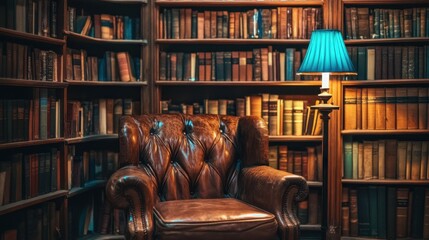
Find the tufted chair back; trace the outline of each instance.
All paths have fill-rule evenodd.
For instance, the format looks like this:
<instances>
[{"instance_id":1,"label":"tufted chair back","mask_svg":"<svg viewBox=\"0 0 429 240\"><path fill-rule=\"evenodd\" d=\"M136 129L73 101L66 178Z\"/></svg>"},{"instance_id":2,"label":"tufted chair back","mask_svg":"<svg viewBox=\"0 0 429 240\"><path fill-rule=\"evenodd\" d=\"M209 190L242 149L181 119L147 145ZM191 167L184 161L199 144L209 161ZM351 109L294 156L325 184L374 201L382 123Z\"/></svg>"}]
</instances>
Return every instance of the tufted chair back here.
<instances>
[{"instance_id":1,"label":"tufted chair back","mask_svg":"<svg viewBox=\"0 0 429 240\"><path fill-rule=\"evenodd\" d=\"M152 115L126 116L121 119L121 130L119 135L120 147L120 158L123 165L129 164L138 165L151 177L158 197L155 202L170 200L177 200L199 198L212 198L233 197L237 196L237 180L240 169L245 166L260 165L267 165L268 141L265 124L260 126L265 133L265 139L262 139L266 146L260 152L260 156L251 156L251 160L243 162L247 154L239 151L245 147L240 145L240 134L253 134L246 131L245 122L240 123L240 117L230 116L206 115L154 114ZM253 142L249 141L242 144L251 145Z\"/></svg>"}]
</instances>

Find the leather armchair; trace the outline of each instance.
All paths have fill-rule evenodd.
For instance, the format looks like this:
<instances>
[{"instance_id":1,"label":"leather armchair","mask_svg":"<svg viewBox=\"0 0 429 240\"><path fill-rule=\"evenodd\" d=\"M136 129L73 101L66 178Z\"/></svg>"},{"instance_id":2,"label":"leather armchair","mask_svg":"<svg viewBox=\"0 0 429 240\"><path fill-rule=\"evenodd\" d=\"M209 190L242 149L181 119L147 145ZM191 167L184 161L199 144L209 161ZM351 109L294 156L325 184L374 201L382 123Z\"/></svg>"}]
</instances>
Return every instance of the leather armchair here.
<instances>
[{"instance_id":1,"label":"leather armchair","mask_svg":"<svg viewBox=\"0 0 429 240\"><path fill-rule=\"evenodd\" d=\"M268 166L268 133L266 124L261 118L209 115L159 114L121 117L119 132L119 154L122 167L111 176L106 187L107 197L114 207L127 209L128 239L205 239L235 239L299 239L299 221L295 213L296 203L304 199L308 193L308 187L304 178L287 172L277 170Z\"/></svg>"}]
</instances>

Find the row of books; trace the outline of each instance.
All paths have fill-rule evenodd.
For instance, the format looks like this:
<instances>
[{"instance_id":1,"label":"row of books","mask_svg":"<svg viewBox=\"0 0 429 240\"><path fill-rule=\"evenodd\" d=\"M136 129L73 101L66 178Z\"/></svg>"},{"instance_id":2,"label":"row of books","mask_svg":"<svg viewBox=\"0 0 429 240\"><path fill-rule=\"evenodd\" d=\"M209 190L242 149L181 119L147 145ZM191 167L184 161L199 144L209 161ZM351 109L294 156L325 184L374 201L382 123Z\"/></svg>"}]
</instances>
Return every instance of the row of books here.
<instances>
[{"instance_id":1,"label":"row of books","mask_svg":"<svg viewBox=\"0 0 429 240\"><path fill-rule=\"evenodd\" d=\"M60 229L60 213L61 209L57 206L55 202L48 201L34 207L28 208L22 211L17 212L14 216L8 216L8 220L2 221L0 228L0 239L5 240L25 239L44 240L53 240L61 238Z\"/></svg>"},{"instance_id":2,"label":"row of books","mask_svg":"<svg viewBox=\"0 0 429 240\"><path fill-rule=\"evenodd\" d=\"M46 81L52 81L56 82L59 81L58 72L58 64L61 60L61 55L59 55L55 52L50 50L44 50L21 44L10 42L0 42L0 77L22 79Z\"/></svg>"},{"instance_id":3,"label":"row of books","mask_svg":"<svg viewBox=\"0 0 429 240\"><path fill-rule=\"evenodd\" d=\"M4 27L15 30L48 37L57 37L57 11L58 5L57 0L5 0L0 2L0 27Z\"/></svg>"},{"instance_id":4,"label":"row of books","mask_svg":"<svg viewBox=\"0 0 429 240\"><path fill-rule=\"evenodd\" d=\"M270 8L250 9L243 11L215 10L200 10L189 8L163 8L159 15L159 37L164 39L179 39L196 38L200 39L209 38L254 39L309 39L312 31L321 28L322 22L322 12L321 8L282 7Z\"/></svg>"},{"instance_id":5,"label":"row of books","mask_svg":"<svg viewBox=\"0 0 429 240\"><path fill-rule=\"evenodd\" d=\"M370 80L393 79L414 79L429 78L429 46L389 46L361 47L347 47L351 59L357 71L357 76L349 78L355 80Z\"/></svg>"},{"instance_id":6,"label":"row of books","mask_svg":"<svg viewBox=\"0 0 429 240\"><path fill-rule=\"evenodd\" d=\"M395 139L386 139L370 141L369 140L359 141L354 141L348 138L344 142L344 179L384 179L417 180L425 180L429 179L428 150L429 141L399 141Z\"/></svg>"},{"instance_id":7,"label":"row of books","mask_svg":"<svg viewBox=\"0 0 429 240\"><path fill-rule=\"evenodd\" d=\"M346 39L359 39L382 38L394 38L429 37L429 8L421 7L400 9L386 8L351 7L345 7L345 13Z\"/></svg>"},{"instance_id":8,"label":"row of books","mask_svg":"<svg viewBox=\"0 0 429 240\"><path fill-rule=\"evenodd\" d=\"M49 150L51 151L32 153L15 153L11 155L4 156L4 158L0 163L0 206L19 201L24 199L28 199L40 195L55 191L60 188L60 167L60 153L55 147Z\"/></svg>"},{"instance_id":9,"label":"row of books","mask_svg":"<svg viewBox=\"0 0 429 240\"><path fill-rule=\"evenodd\" d=\"M428 123L429 103L428 105L429 88L422 87L372 88L352 88L345 88L344 97L344 117L346 120L344 123L344 129L348 130L353 129L373 130L374 129L386 130L403 129L428 129Z\"/></svg>"},{"instance_id":10,"label":"row of books","mask_svg":"<svg viewBox=\"0 0 429 240\"><path fill-rule=\"evenodd\" d=\"M141 39L140 26L140 19L127 16L112 15L106 13L102 14L86 15L77 15L76 8L72 7L68 7L69 24L68 25L70 31L80 34L96 38L107 39L123 39L127 40L134 39Z\"/></svg>"},{"instance_id":11,"label":"row of books","mask_svg":"<svg viewBox=\"0 0 429 240\"><path fill-rule=\"evenodd\" d=\"M0 143L5 142L9 142L35 140L44 140L50 138L57 138L61 136L61 101L56 97L55 90L39 88L34 88L32 99L0 99Z\"/></svg>"},{"instance_id":12,"label":"row of books","mask_svg":"<svg viewBox=\"0 0 429 240\"><path fill-rule=\"evenodd\" d=\"M83 150L85 151L76 150L75 145L69 147L68 165L68 171L71 175L69 181L69 189L76 187L83 187L87 183L94 180L103 180L108 179L111 174L118 168L118 153L113 151L107 150Z\"/></svg>"},{"instance_id":13,"label":"row of books","mask_svg":"<svg viewBox=\"0 0 429 240\"><path fill-rule=\"evenodd\" d=\"M67 108L68 113L67 116L67 130L68 128L67 137L81 137L100 134L109 134L118 133L119 120L122 115L140 114L140 103L128 98L122 99L121 98L115 99L107 99L103 98L90 101L69 101Z\"/></svg>"},{"instance_id":14,"label":"row of books","mask_svg":"<svg viewBox=\"0 0 429 240\"><path fill-rule=\"evenodd\" d=\"M175 113L198 114L202 113L209 114L229 115L240 116L258 116L263 118L267 123L270 135L274 136L287 135L294 135L298 136L305 135L321 135L321 122L318 111L310 108L306 100L281 99L277 94L265 94L250 95L243 98L231 99L204 99L204 103L195 102L191 104L176 104L169 100L164 100L160 101L161 113Z\"/></svg>"},{"instance_id":15,"label":"row of books","mask_svg":"<svg viewBox=\"0 0 429 240\"><path fill-rule=\"evenodd\" d=\"M408 238L415 239L425 239L429 238L429 188L421 187L405 188L407 187L381 186L364 186L360 187L343 187L342 200L342 235L355 237L359 236L364 237L370 237L386 239Z\"/></svg>"},{"instance_id":16,"label":"row of books","mask_svg":"<svg viewBox=\"0 0 429 240\"><path fill-rule=\"evenodd\" d=\"M321 146L309 146L302 148L297 148L292 146L284 145L273 145L269 147L269 165L277 169L284 171L290 172L302 176L306 179L310 181L322 181L322 155Z\"/></svg>"},{"instance_id":17,"label":"row of books","mask_svg":"<svg viewBox=\"0 0 429 240\"><path fill-rule=\"evenodd\" d=\"M321 198L322 200L320 190L316 189L309 189L309 193L307 199L304 200L298 203L298 205L296 209L296 214L299 220L301 225L307 224L312 225L320 224L321 222Z\"/></svg>"},{"instance_id":18,"label":"row of books","mask_svg":"<svg viewBox=\"0 0 429 240\"><path fill-rule=\"evenodd\" d=\"M286 48L284 51L273 49L271 45L265 48L256 48L250 51L240 51L198 52L189 53L183 52L160 52L160 67L159 80L182 81L288 81L310 79L314 78L305 78L295 75L307 50L303 49Z\"/></svg>"},{"instance_id":19,"label":"row of books","mask_svg":"<svg viewBox=\"0 0 429 240\"><path fill-rule=\"evenodd\" d=\"M123 82L140 81L140 73L141 59L138 57L133 57L127 52L115 52L107 51L101 56L88 56L86 50L82 50L68 49L66 56L66 79L70 80L89 81L121 81Z\"/></svg>"},{"instance_id":20,"label":"row of books","mask_svg":"<svg viewBox=\"0 0 429 240\"><path fill-rule=\"evenodd\" d=\"M124 210L114 209L106 198L104 191L95 190L94 192L75 196L76 200L69 205L68 221L67 222L70 235L69 236L70 239L86 239L86 237L91 235L95 236L99 235L102 239L104 234L117 235L125 233L126 219ZM119 237L115 238L113 235L111 239L123 239ZM105 239L110 239L108 235Z\"/></svg>"}]
</instances>

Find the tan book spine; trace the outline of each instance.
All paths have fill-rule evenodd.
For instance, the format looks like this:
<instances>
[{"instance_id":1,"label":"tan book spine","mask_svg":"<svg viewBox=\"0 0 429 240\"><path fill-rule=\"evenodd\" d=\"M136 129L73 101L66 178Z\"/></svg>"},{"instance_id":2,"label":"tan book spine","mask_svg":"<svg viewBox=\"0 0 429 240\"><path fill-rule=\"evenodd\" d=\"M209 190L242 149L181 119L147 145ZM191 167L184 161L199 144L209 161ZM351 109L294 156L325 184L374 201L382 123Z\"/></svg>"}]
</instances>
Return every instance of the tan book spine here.
<instances>
[{"instance_id":1,"label":"tan book spine","mask_svg":"<svg viewBox=\"0 0 429 240\"><path fill-rule=\"evenodd\" d=\"M373 143L370 141L364 141L363 145L364 163L364 179L371 179L373 176L373 148Z\"/></svg>"},{"instance_id":2,"label":"tan book spine","mask_svg":"<svg viewBox=\"0 0 429 240\"><path fill-rule=\"evenodd\" d=\"M293 135L293 100L286 100L288 99L284 100L284 110L283 115L284 113L283 120L284 121L283 128L283 135Z\"/></svg>"},{"instance_id":3,"label":"tan book spine","mask_svg":"<svg viewBox=\"0 0 429 240\"><path fill-rule=\"evenodd\" d=\"M205 52L205 81L211 81L212 67L212 53L210 52Z\"/></svg>"},{"instance_id":4,"label":"tan book spine","mask_svg":"<svg viewBox=\"0 0 429 240\"><path fill-rule=\"evenodd\" d=\"M205 10L204 13L204 38L211 38L211 11Z\"/></svg>"},{"instance_id":5,"label":"tan book spine","mask_svg":"<svg viewBox=\"0 0 429 240\"><path fill-rule=\"evenodd\" d=\"M238 81L240 80L239 75L240 77L240 60L239 56L241 52L236 51L232 51L231 55L232 59L231 58L232 68L232 81Z\"/></svg>"},{"instance_id":6,"label":"tan book spine","mask_svg":"<svg viewBox=\"0 0 429 240\"><path fill-rule=\"evenodd\" d=\"M253 95L251 96L250 97L250 115L253 116L262 117L262 96L260 95Z\"/></svg>"},{"instance_id":7,"label":"tan book spine","mask_svg":"<svg viewBox=\"0 0 429 240\"><path fill-rule=\"evenodd\" d=\"M383 130L386 129L386 96L385 89L383 88L376 88L375 91L375 121L376 119L375 125L375 129L379 130Z\"/></svg>"},{"instance_id":8,"label":"tan book spine","mask_svg":"<svg viewBox=\"0 0 429 240\"><path fill-rule=\"evenodd\" d=\"M408 87L407 90L407 129L418 129L418 124L419 126L418 119L418 88L410 87Z\"/></svg>"},{"instance_id":9,"label":"tan book spine","mask_svg":"<svg viewBox=\"0 0 429 240\"><path fill-rule=\"evenodd\" d=\"M367 80L375 80L375 48L368 48L367 51Z\"/></svg>"},{"instance_id":10,"label":"tan book spine","mask_svg":"<svg viewBox=\"0 0 429 240\"><path fill-rule=\"evenodd\" d=\"M418 91L418 123L419 129L428 129L428 108L429 102L428 104L428 99L429 93L428 95L429 88L419 88Z\"/></svg>"},{"instance_id":11,"label":"tan book spine","mask_svg":"<svg viewBox=\"0 0 429 240\"><path fill-rule=\"evenodd\" d=\"M229 38L234 39L235 37L235 32L240 30L238 28L236 31L235 24L235 16L234 12L230 12L228 13L229 17L229 28L228 30L229 34Z\"/></svg>"},{"instance_id":12,"label":"tan book spine","mask_svg":"<svg viewBox=\"0 0 429 240\"><path fill-rule=\"evenodd\" d=\"M387 88L385 89L386 97L386 128L387 130L391 130L396 129L396 92L395 88Z\"/></svg>"},{"instance_id":13,"label":"tan book spine","mask_svg":"<svg viewBox=\"0 0 429 240\"><path fill-rule=\"evenodd\" d=\"M400 180L402 180L406 179L406 169L407 149L408 141L398 141L397 146L397 169L396 178Z\"/></svg>"},{"instance_id":14,"label":"tan book spine","mask_svg":"<svg viewBox=\"0 0 429 240\"><path fill-rule=\"evenodd\" d=\"M386 150L386 140L378 140L378 179L385 179L386 175L385 176L386 162L385 152Z\"/></svg>"},{"instance_id":15,"label":"tan book spine","mask_svg":"<svg viewBox=\"0 0 429 240\"><path fill-rule=\"evenodd\" d=\"M405 162L405 179L409 180L411 179L411 175L412 159L412 143L411 141L407 141L406 155Z\"/></svg>"},{"instance_id":16,"label":"tan book spine","mask_svg":"<svg viewBox=\"0 0 429 240\"><path fill-rule=\"evenodd\" d=\"M286 70L285 66L286 62L285 63L286 59L286 55L285 52L279 52L279 60L280 72L279 70L280 76L279 75L280 81L285 81L286 74Z\"/></svg>"},{"instance_id":17,"label":"tan book spine","mask_svg":"<svg viewBox=\"0 0 429 240\"><path fill-rule=\"evenodd\" d=\"M304 101L300 100L293 100L293 135L298 136L304 135L303 134L303 127L302 129L303 123L304 105Z\"/></svg>"},{"instance_id":18,"label":"tan book spine","mask_svg":"<svg viewBox=\"0 0 429 240\"><path fill-rule=\"evenodd\" d=\"M356 103L357 99L356 100L357 89L355 88L345 88L344 99L344 128L345 130L356 129L357 127L357 121L356 117L357 113L356 114L357 107Z\"/></svg>"},{"instance_id":19,"label":"tan book spine","mask_svg":"<svg viewBox=\"0 0 429 240\"><path fill-rule=\"evenodd\" d=\"M241 38L242 32L242 20L240 18L241 13L239 12L234 12L234 27L235 29L234 34L234 38L238 39Z\"/></svg>"},{"instance_id":20,"label":"tan book spine","mask_svg":"<svg viewBox=\"0 0 429 240\"><path fill-rule=\"evenodd\" d=\"M273 39L277 39L277 33L278 35L277 26L278 16L277 11L276 9L272 9L271 14L271 34Z\"/></svg>"},{"instance_id":21,"label":"tan book spine","mask_svg":"<svg viewBox=\"0 0 429 240\"><path fill-rule=\"evenodd\" d=\"M317 181L317 161L316 150L314 146L307 146L308 160L308 179L306 180L313 181Z\"/></svg>"},{"instance_id":22,"label":"tan book spine","mask_svg":"<svg viewBox=\"0 0 429 240\"><path fill-rule=\"evenodd\" d=\"M361 115L362 121L362 128L363 130L367 130L368 128L368 88L362 88L362 111Z\"/></svg>"},{"instance_id":23,"label":"tan book spine","mask_svg":"<svg viewBox=\"0 0 429 240\"><path fill-rule=\"evenodd\" d=\"M217 11L210 11L210 38L216 38L217 36Z\"/></svg>"},{"instance_id":24,"label":"tan book spine","mask_svg":"<svg viewBox=\"0 0 429 240\"><path fill-rule=\"evenodd\" d=\"M198 12L197 15L197 38L200 39L204 39L204 31L205 23L204 12Z\"/></svg>"},{"instance_id":25,"label":"tan book spine","mask_svg":"<svg viewBox=\"0 0 429 240\"><path fill-rule=\"evenodd\" d=\"M407 116L408 109L407 100L407 88L399 87L397 88L396 89L396 129L407 129L408 124L407 121L408 117Z\"/></svg>"},{"instance_id":26,"label":"tan book spine","mask_svg":"<svg viewBox=\"0 0 429 240\"><path fill-rule=\"evenodd\" d=\"M364 144L360 142L358 144L358 161L357 165L358 169L358 174L357 178L360 179L364 179Z\"/></svg>"},{"instance_id":27,"label":"tan book spine","mask_svg":"<svg viewBox=\"0 0 429 240\"><path fill-rule=\"evenodd\" d=\"M356 129L362 129L362 88L357 88L356 91Z\"/></svg>"},{"instance_id":28,"label":"tan book spine","mask_svg":"<svg viewBox=\"0 0 429 240\"><path fill-rule=\"evenodd\" d=\"M239 53L238 51L239 57L239 68L238 72L239 77L239 81L244 81L248 80L246 75L247 71L247 65L246 52L244 51L240 51Z\"/></svg>"},{"instance_id":29,"label":"tan book spine","mask_svg":"<svg viewBox=\"0 0 429 240\"><path fill-rule=\"evenodd\" d=\"M376 89L374 88L368 88L368 112L367 116L368 120L368 128L369 130L373 130L375 129L376 121L376 109L375 105L376 99Z\"/></svg>"}]
</instances>

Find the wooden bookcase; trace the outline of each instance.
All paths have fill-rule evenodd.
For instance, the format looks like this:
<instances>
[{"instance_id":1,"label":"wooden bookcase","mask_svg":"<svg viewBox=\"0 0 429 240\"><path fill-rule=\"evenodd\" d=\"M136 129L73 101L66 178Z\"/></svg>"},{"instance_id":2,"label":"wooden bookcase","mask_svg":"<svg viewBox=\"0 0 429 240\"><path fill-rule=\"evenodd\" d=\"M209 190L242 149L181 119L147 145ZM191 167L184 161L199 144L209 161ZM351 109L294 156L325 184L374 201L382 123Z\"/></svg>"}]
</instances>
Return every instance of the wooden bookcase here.
<instances>
[{"instance_id":1,"label":"wooden bookcase","mask_svg":"<svg viewBox=\"0 0 429 240\"><path fill-rule=\"evenodd\" d=\"M117 167L117 128L113 129L114 123L122 114L137 114L150 111L149 79L151 79L148 40L150 32L148 2L144 0L115 1L43 0L8 1L0 3L0 113L1 117L0 152L4 157L0 162L0 174L1 192L0 217L2 224L0 234L2 238L11 239L15 236L24 239L97 239L102 228L105 233L114 233L119 240L125 238L118 235L120 222L114 222L121 213L112 210L104 212L104 187L109 174ZM104 122L109 128L100 131L100 123L93 120L100 117L99 105L100 99L112 99L113 107L108 111L110 123ZM112 39L101 36L101 19L95 24L95 15L105 15L115 23L116 36ZM91 17L92 30L87 35L77 31L79 24L85 24L82 15ZM130 72L134 79L128 82L122 81L118 61L125 65L125 79ZM102 63L104 56L110 56L110 69L102 71L99 67L107 68L106 63ZM105 226L99 226L105 214L107 218ZM71 18L70 9L74 9L75 14ZM86 58L93 57L97 65ZM116 71L117 77L113 78L111 73ZM72 54L77 52L75 60ZM71 103L83 103L76 106Z\"/></svg>"},{"instance_id":2,"label":"wooden bookcase","mask_svg":"<svg viewBox=\"0 0 429 240\"><path fill-rule=\"evenodd\" d=\"M341 110L341 125L338 162L343 170L341 182L343 195L341 212L342 228L342 239L356 238L362 239L391 238L423 239L423 234L428 234L423 225L424 219L429 213L427 209L429 190L429 179L427 175L427 140L429 136L427 97L429 84L427 63L428 59L429 35L416 30L423 24L427 30L427 3L420 1L381 1L377 2L345 0L342 3L342 28L345 37L350 36L351 28L367 26L362 35L368 31L368 35L362 39L351 39L345 41L353 59L355 50L358 55L354 61L357 66L359 80L341 81L339 91ZM420 14L420 10L425 11L424 18L417 25L416 12ZM385 25L385 31L378 33L377 22ZM355 19L355 27L346 19ZM385 38L376 38L379 34ZM370 27L372 20L375 27ZM408 30L411 35L404 35Z\"/></svg>"}]
</instances>

